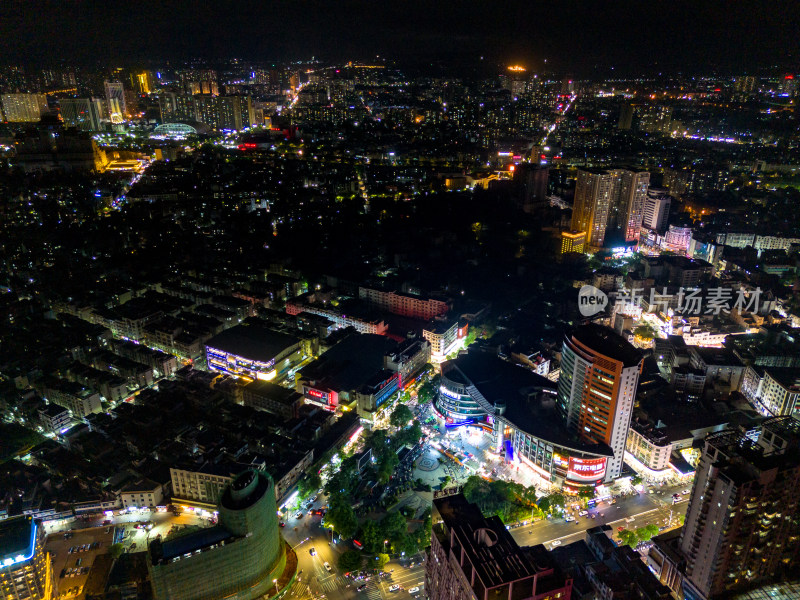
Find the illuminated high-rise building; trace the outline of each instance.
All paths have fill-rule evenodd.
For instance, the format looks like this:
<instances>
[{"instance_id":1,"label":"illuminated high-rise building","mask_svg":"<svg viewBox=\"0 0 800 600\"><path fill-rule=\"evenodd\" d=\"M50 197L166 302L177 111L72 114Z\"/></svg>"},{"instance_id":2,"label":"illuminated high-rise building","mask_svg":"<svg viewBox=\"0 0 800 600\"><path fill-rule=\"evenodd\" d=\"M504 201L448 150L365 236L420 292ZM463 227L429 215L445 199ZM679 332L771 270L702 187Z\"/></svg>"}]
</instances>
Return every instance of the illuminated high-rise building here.
<instances>
[{"instance_id":1,"label":"illuminated high-rise building","mask_svg":"<svg viewBox=\"0 0 800 600\"><path fill-rule=\"evenodd\" d=\"M616 176L612 172L601 169L578 169L572 216L572 229L578 231L585 231L587 235L587 243L591 246L599 247L604 244L610 211L615 202L618 191L618 182Z\"/></svg>"},{"instance_id":2,"label":"illuminated high-rise building","mask_svg":"<svg viewBox=\"0 0 800 600\"><path fill-rule=\"evenodd\" d=\"M91 98L66 98L59 101L61 117L66 127L74 127L82 131L92 132L101 130L101 121L106 117L102 100Z\"/></svg>"},{"instance_id":3,"label":"illuminated high-rise building","mask_svg":"<svg viewBox=\"0 0 800 600\"><path fill-rule=\"evenodd\" d=\"M132 85L132 89L141 94L149 94L154 90L153 75L151 71L142 71L144 72L132 73L130 77Z\"/></svg>"},{"instance_id":4,"label":"illuminated high-rise building","mask_svg":"<svg viewBox=\"0 0 800 600\"><path fill-rule=\"evenodd\" d=\"M619 198L616 207L619 215L618 222L618 227L625 232L625 242L638 240L642 222L644 205L648 190L650 178L650 172L625 169L615 169L620 179Z\"/></svg>"},{"instance_id":5,"label":"illuminated high-rise building","mask_svg":"<svg viewBox=\"0 0 800 600\"><path fill-rule=\"evenodd\" d=\"M699 462L680 540L680 549L686 560L683 588L686 600L708 600L725 597L762 585L796 578L800 558L800 422L791 415L766 419L756 435L730 430L712 434L705 439L703 451Z\"/></svg>"},{"instance_id":6,"label":"illuminated high-rise building","mask_svg":"<svg viewBox=\"0 0 800 600\"><path fill-rule=\"evenodd\" d=\"M573 252L579 253L584 251L586 240L586 233L581 231L563 231L561 234L561 254L565 254Z\"/></svg>"},{"instance_id":7,"label":"illuminated high-rise building","mask_svg":"<svg viewBox=\"0 0 800 600\"><path fill-rule=\"evenodd\" d=\"M642 221L642 226L659 232L663 232L667 229L669 215L671 204L671 198L665 190L649 188L644 205Z\"/></svg>"},{"instance_id":8,"label":"illuminated high-rise building","mask_svg":"<svg viewBox=\"0 0 800 600\"><path fill-rule=\"evenodd\" d=\"M620 476L625 448L639 377L643 363L643 356L632 345L611 329L595 324L588 324L579 327L563 341L561 371L558 382L557 407L569 430L585 443L604 444L612 450L614 456L608 459L605 482L612 481Z\"/></svg>"},{"instance_id":9,"label":"illuminated high-rise building","mask_svg":"<svg viewBox=\"0 0 800 600\"><path fill-rule=\"evenodd\" d=\"M250 96L228 96L198 95L194 98L196 120L203 123L216 130L240 130L253 124L255 119L252 101Z\"/></svg>"},{"instance_id":10,"label":"illuminated high-rise building","mask_svg":"<svg viewBox=\"0 0 800 600\"><path fill-rule=\"evenodd\" d=\"M641 225L644 203L649 185L649 173L625 168L607 169L578 169L572 219L572 230L587 232L587 245L601 248L606 242L607 234L614 230L619 231L626 241L633 241L637 239Z\"/></svg>"},{"instance_id":11,"label":"illuminated high-rise building","mask_svg":"<svg viewBox=\"0 0 800 600\"><path fill-rule=\"evenodd\" d=\"M48 106L45 94L28 94L5 94L0 97L2 104L4 119L8 122L38 122L41 118L42 114L48 111Z\"/></svg>"},{"instance_id":12,"label":"illuminated high-rise building","mask_svg":"<svg viewBox=\"0 0 800 600\"><path fill-rule=\"evenodd\" d=\"M105 81L104 85L108 112L113 123L121 123L127 113L127 109L124 86L121 81Z\"/></svg>"},{"instance_id":13,"label":"illuminated high-rise building","mask_svg":"<svg viewBox=\"0 0 800 600\"><path fill-rule=\"evenodd\" d=\"M0 597L4 600L49 600L54 597L54 577L51 557L44 549L45 534L43 526L27 516L20 516L0 521Z\"/></svg>"}]
</instances>

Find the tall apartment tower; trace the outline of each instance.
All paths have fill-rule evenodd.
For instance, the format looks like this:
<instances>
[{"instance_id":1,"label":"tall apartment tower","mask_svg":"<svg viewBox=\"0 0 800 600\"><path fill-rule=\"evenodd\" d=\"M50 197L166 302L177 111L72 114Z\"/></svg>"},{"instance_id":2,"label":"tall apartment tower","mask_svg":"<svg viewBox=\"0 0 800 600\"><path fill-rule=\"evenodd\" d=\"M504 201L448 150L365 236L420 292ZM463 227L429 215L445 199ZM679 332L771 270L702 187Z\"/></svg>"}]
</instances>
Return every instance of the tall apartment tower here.
<instances>
[{"instance_id":1,"label":"tall apartment tower","mask_svg":"<svg viewBox=\"0 0 800 600\"><path fill-rule=\"evenodd\" d=\"M117 123L122 122L127 111L124 87L121 81L105 81L104 85L107 105L110 117L112 121Z\"/></svg>"},{"instance_id":2,"label":"tall apartment tower","mask_svg":"<svg viewBox=\"0 0 800 600\"><path fill-rule=\"evenodd\" d=\"M5 94L0 97L2 104L3 114L6 121L11 122L38 122L41 118L42 114L48 112L48 106L45 94L35 94L15 93L13 94Z\"/></svg>"},{"instance_id":3,"label":"tall apartment tower","mask_svg":"<svg viewBox=\"0 0 800 600\"><path fill-rule=\"evenodd\" d=\"M620 179L620 188L617 209L619 216L618 227L625 232L625 241L629 242L638 240L642 222L644 206L648 191L650 179L650 172L627 169L618 169L617 172Z\"/></svg>"},{"instance_id":4,"label":"tall apartment tower","mask_svg":"<svg viewBox=\"0 0 800 600\"><path fill-rule=\"evenodd\" d=\"M725 431L707 436L700 459L680 541L680 548L686 559L684 589L686 600L708 600L785 579L795 579L800 560L800 422L791 416L769 418L762 423L757 442L739 431Z\"/></svg>"},{"instance_id":5,"label":"tall apartment tower","mask_svg":"<svg viewBox=\"0 0 800 600\"><path fill-rule=\"evenodd\" d=\"M212 128L218 130L240 130L253 124L254 120L254 111L251 96L228 96L198 95L193 97L197 120L208 125Z\"/></svg>"},{"instance_id":6,"label":"tall apartment tower","mask_svg":"<svg viewBox=\"0 0 800 600\"><path fill-rule=\"evenodd\" d=\"M642 223L643 227L661 232L666 230L668 222L671 203L671 197L667 194L667 190L661 189L649 188L644 204Z\"/></svg>"},{"instance_id":7,"label":"tall apartment tower","mask_svg":"<svg viewBox=\"0 0 800 600\"><path fill-rule=\"evenodd\" d=\"M638 239L644 203L649 185L649 173L625 168L616 169L578 169L572 219L572 230L587 232L587 244L594 247L602 247L610 230L619 229L627 242Z\"/></svg>"},{"instance_id":8,"label":"tall apartment tower","mask_svg":"<svg viewBox=\"0 0 800 600\"><path fill-rule=\"evenodd\" d=\"M620 111L620 117L618 123L618 129L623 130L630 130L632 126L633 119L634 113L634 107L631 103L626 103L621 106Z\"/></svg>"},{"instance_id":9,"label":"tall apartment tower","mask_svg":"<svg viewBox=\"0 0 800 600\"><path fill-rule=\"evenodd\" d=\"M613 458L608 460L605 482L609 482L619 477L621 473L626 442L639 378L643 362L642 354L622 337L610 328L591 323L579 327L563 341L561 371L557 391L557 408L570 431L577 435L580 440L592 444L606 444L613 452Z\"/></svg>"},{"instance_id":10,"label":"tall apartment tower","mask_svg":"<svg viewBox=\"0 0 800 600\"><path fill-rule=\"evenodd\" d=\"M618 188L618 183L614 174L609 171L598 169L578 169L572 219L571 230L587 232L587 245L600 247L604 244L610 210L615 201Z\"/></svg>"},{"instance_id":11,"label":"tall apartment tower","mask_svg":"<svg viewBox=\"0 0 800 600\"><path fill-rule=\"evenodd\" d=\"M66 98L59 101L62 120L66 127L74 127L82 131L90 132L101 130L101 121L105 118L103 102L99 99L89 98Z\"/></svg>"}]
</instances>

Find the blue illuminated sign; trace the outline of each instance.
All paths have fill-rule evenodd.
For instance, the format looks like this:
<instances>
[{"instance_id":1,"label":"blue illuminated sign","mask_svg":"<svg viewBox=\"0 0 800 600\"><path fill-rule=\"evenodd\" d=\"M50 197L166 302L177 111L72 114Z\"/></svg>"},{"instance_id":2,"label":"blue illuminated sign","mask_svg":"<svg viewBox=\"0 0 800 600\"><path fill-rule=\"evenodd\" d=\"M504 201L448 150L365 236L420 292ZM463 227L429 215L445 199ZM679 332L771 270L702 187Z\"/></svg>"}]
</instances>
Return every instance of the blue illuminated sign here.
<instances>
[{"instance_id":1,"label":"blue illuminated sign","mask_svg":"<svg viewBox=\"0 0 800 600\"><path fill-rule=\"evenodd\" d=\"M509 462L513 460L513 446L511 440L506 440L505 442L506 454L506 458Z\"/></svg>"},{"instance_id":2,"label":"blue illuminated sign","mask_svg":"<svg viewBox=\"0 0 800 600\"><path fill-rule=\"evenodd\" d=\"M19 554L13 557L9 556L4 558L1 566L8 567L12 565L30 560L33 556L35 552L35 547L37 527L35 523L31 520L31 538L27 556L25 555Z\"/></svg>"},{"instance_id":3,"label":"blue illuminated sign","mask_svg":"<svg viewBox=\"0 0 800 600\"><path fill-rule=\"evenodd\" d=\"M472 424L475 420L469 419L467 420L452 423L448 423L444 426L447 428L454 428L466 425Z\"/></svg>"}]
</instances>

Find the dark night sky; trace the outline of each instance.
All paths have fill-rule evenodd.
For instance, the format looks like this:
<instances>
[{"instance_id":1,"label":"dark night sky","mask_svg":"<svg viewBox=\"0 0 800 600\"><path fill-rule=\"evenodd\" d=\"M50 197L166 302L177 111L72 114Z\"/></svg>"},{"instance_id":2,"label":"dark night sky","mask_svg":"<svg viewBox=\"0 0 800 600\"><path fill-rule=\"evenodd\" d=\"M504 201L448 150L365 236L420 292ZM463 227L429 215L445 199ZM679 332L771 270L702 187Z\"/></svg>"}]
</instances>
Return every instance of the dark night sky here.
<instances>
[{"instance_id":1,"label":"dark night sky","mask_svg":"<svg viewBox=\"0 0 800 600\"><path fill-rule=\"evenodd\" d=\"M324 59L365 59L376 54L408 62L438 61L471 63L483 55L487 61L521 61L536 69L546 57L551 66L585 75L592 74L595 65L614 66L618 72L659 69L701 71L716 66L737 72L767 64L797 65L800 29L800 2L645 0L634 2L556 0L550 1L475 1L331 0L327 2L294 1L206 0L189 1L61 0L52 2L4 0L0 6L0 62L109 59L180 59L190 57L219 58L239 57L257 60L305 59L315 55Z\"/></svg>"}]
</instances>

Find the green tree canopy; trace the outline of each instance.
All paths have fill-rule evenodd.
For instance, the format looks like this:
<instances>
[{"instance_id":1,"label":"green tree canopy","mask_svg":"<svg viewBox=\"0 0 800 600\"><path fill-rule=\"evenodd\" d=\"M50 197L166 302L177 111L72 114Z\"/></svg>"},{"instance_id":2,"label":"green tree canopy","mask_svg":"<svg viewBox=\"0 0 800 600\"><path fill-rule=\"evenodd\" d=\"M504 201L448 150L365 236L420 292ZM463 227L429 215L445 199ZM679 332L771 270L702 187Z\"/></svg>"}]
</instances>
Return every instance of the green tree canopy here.
<instances>
[{"instance_id":1,"label":"green tree canopy","mask_svg":"<svg viewBox=\"0 0 800 600\"><path fill-rule=\"evenodd\" d=\"M413 418L413 413L405 404L398 404L391 413L390 418L390 424L395 427L405 427Z\"/></svg>"},{"instance_id":2,"label":"green tree canopy","mask_svg":"<svg viewBox=\"0 0 800 600\"><path fill-rule=\"evenodd\" d=\"M340 494L332 496L330 503L330 507L325 516L325 523L340 535L344 539L352 538L355 534L358 528L358 520L348 498Z\"/></svg>"},{"instance_id":3,"label":"green tree canopy","mask_svg":"<svg viewBox=\"0 0 800 600\"><path fill-rule=\"evenodd\" d=\"M376 557L376 568L380 570L388 563L390 558L388 554L383 553L379 553Z\"/></svg>"},{"instance_id":4,"label":"green tree canopy","mask_svg":"<svg viewBox=\"0 0 800 600\"><path fill-rule=\"evenodd\" d=\"M388 539L392 541L398 540L402 536L406 534L408 529L408 524L406 518L398 512L389 512L380 522L380 529L386 537L383 539Z\"/></svg>"},{"instance_id":5,"label":"green tree canopy","mask_svg":"<svg viewBox=\"0 0 800 600\"><path fill-rule=\"evenodd\" d=\"M619 536L623 544L635 548L640 540L635 532L625 529L619 532Z\"/></svg>"},{"instance_id":6,"label":"green tree canopy","mask_svg":"<svg viewBox=\"0 0 800 600\"><path fill-rule=\"evenodd\" d=\"M359 540L363 545L365 551L372 553L376 553L382 549L384 545L385 536L381 528L378 523L372 520L368 520L363 524L359 536Z\"/></svg>"},{"instance_id":7,"label":"green tree canopy","mask_svg":"<svg viewBox=\"0 0 800 600\"><path fill-rule=\"evenodd\" d=\"M124 547L122 543L116 543L110 546L109 551L110 556L114 559L118 559L124 552Z\"/></svg>"},{"instance_id":8,"label":"green tree canopy","mask_svg":"<svg viewBox=\"0 0 800 600\"><path fill-rule=\"evenodd\" d=\"M298 482L298 491L301 499L305 499L315 493L322 485L322 481L320 475L316 471L308 474Z\"/></svg>"},{"instance_id":9,"label":"green tree canopy","mask_svg":"<svg viewBox=\"0 0 800 600\"><path fill-rule=\"evenodd\" d=\"M360 570L363 558L360 552L353 550L349 550L341 554L337 562L339 569L345 572Z\"/></svg>"}]
</instances>

